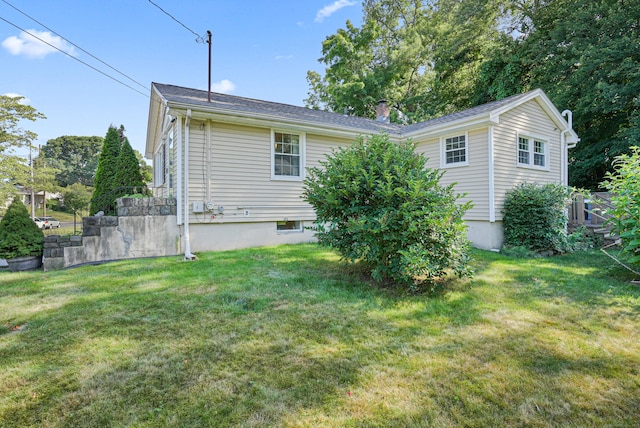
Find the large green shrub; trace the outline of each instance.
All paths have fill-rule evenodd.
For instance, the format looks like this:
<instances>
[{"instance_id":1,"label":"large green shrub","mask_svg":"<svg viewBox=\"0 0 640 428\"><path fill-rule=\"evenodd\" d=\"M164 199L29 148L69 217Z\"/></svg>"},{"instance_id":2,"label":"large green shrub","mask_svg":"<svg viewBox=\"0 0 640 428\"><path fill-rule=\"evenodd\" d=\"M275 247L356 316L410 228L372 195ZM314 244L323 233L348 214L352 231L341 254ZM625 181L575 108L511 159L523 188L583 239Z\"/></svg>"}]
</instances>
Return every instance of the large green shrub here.
<instances>
[{"instance_id":1,"label":"large green shrub","mask_svg":"<svg viewBox=\"0 0 640 428\"><path fill-rule=\"evenodd\" d=\"M426 158L415 153L413 143L394 145L386 135L376 135L367 140L360 138L350 146L334 151L321 162L321 168L310 168L304 183L304 197L315 209L317 217L317 236L320 243L334 248L348 261L365 261L375 279L415 288L421 280L429 282L444 277L450 269L460 276L471 273L467 265L469 244L466 238L466 227L462 219L464 212L470 208L470 203L456 204L461 195L454 194L453 186L442 186L438 183L443 173L426 167Z\"/></svg>"},{"instance_id":2,"label":"large green shrub","mask_svg":"<svg viewBox=\"0 0 640 428\"><path fill-rule=\"evenodd\" d=\"M44 234L30 217L26 208L22 202L16 198L9 207L0 223L0 258L9 259L27 256L35 256L42 255L43 251Z\"/></svg>"},{"instance_id":3,"label":"large green shrub","mask_svg":"<svg viewBox=\"0 0 640 428\"><path fill-rule=\"evenodd\" d=\"M613 195L611 200L614 209L607 213L613 215L611 222L614 226L614 230L621 238L623 242L623 254L629 263L640 265L640 147L632 146L630 154L623 154L617 157L614 162L614 173L607 173L606 181L602 183Z\"/></svg>"},{"instance_id":4,"label":"large green shrub","mask_svg":"<svg viewBox=\"0 0 640 428\"><path fill-rule=\"evenodd\" d=\"M520 247L539 252L547 251L564 252L571 250L571 246L567 233L567 217L564 211L570 200L571 191L569 187L558 184L521 183L508 191L505 198L503 210L504 245L510 247Z\"/></svg>"}]
</instances>

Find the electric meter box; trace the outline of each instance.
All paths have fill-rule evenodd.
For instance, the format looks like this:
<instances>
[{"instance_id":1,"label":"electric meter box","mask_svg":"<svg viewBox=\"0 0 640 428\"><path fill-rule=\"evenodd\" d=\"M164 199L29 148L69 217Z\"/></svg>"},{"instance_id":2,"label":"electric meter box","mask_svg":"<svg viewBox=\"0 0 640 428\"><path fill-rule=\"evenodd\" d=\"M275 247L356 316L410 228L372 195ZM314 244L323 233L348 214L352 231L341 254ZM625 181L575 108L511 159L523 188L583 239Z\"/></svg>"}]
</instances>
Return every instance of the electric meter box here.
<instances>
[{"instance_id":1,"label":"electric meter box","mask_svg":"<svg viewBox=\"0 0 640 428\"><path fill-rule=\"evenodd\" d=\"M192 212L195 213L203 213L205 210L205 206L204 201L193 201L192 204Z\"/></svg>"}]
</instances>

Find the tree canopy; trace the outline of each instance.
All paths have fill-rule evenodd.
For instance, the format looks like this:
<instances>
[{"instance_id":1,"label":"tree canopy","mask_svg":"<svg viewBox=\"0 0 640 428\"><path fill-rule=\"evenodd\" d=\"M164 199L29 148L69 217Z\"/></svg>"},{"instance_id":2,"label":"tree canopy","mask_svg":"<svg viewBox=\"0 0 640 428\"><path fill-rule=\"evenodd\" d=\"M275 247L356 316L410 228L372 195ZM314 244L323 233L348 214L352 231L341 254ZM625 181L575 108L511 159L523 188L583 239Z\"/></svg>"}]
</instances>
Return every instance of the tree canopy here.
<instances>
[{"instance_id":1,"label":"tree canopy","mask_svg":"<svg viewBox=\"0 0 640 428\"><path fill-rule=\"evenodd\" d=\"M450 113L536 88L542 88L559 109L571 109L574 114L574 127L582 141L570 154L569 177L572 185L593 189L598 188L616 155L629 152L629 147L640 140L640 34L640 0L364 0L363 5L363 21L360 27L349 22L323 42L320 63L325 66L324 73L308 71L309 93L306 102L308 106L373 118L377 100L386 99L394 108L390 120L397 122L413 122Z\"/></svg>"},{"instance_id":2,"label":"tree canopy","mask_svg":"<svg viewBox=\"0 0 640 428\"><path fill-rule=\"evenodd\" d=\"M28 180L28 167L24 158L16 155L16 149L30 146L37 136L34 132L22 129L19 124L23 120L35 121L46 116L39 112L35 108L24 103L24 98L0 95L0 178L0 202L5 200L7 195L15 190L15 184L24 183Z\"/></svg>"},{"instance_id":3,"label":"tree canopy","mask_svg":"<svg viewBox=\"0 0 640 428\"><path fill-rule=\"evenodd\" d=\"M56 175L56 180L60 186L65 187L75 183L79 183L85 186L93 186L94 177L96 172L100 152L103 142L103 138L98 136L62 136L49 140L42 147L41 153L48 161L50 165L56 167L59 171Z\"/></svg>"}]
</instances>

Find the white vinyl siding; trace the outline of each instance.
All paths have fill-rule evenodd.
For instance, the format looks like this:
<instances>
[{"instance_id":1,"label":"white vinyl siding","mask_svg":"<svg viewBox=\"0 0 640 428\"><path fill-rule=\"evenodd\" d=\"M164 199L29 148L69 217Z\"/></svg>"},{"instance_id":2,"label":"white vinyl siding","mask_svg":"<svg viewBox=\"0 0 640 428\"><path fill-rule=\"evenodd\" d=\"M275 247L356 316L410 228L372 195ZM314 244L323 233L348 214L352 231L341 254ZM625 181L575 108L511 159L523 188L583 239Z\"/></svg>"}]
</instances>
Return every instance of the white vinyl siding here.
<instances>
[{"instance_id":1,"label":"white vinyl siding","mask_svg":"<svg viewBox=\"0 0 640 428\"><path fill-rule=\"evenodd\" d=\"M510 111L503 113L500 117L500 124L494 127L494 166L495 212L497 220L502 220L502 211L505 194L516 185L525 182L535 182L543 184L561 182L559 129L540 106L536 100L532 100ZM544 167L522 167L519 161L520 153L520 136L525 136L532 140L538 140L545 143ZM528 147L529 162L534 163L534 147Z\"/></svg>"},{"instance_id":2,"label":"white vinyl siding","mask_svg":"<svg viewBox=\"0 0 640 428\"><path fill-rule=\"evenodd\" d=\"M489 220L489 176L488 133L486 127L452 135L454 136L465 135L466 151L467 160L472 159L473 161L463 168L449 168L443 169L444 173L440 181L440 185L448 185L454 183L454 192L461 194L468 194L459 200L460 204L471 200L473 206L463 217L467 220ZM428 158L427 167L432 168L440 168L443 160L442 151L445 138L435 138L419 142L415 151ZM452 137L449 133L446 137Z\"/></svg>"},{"instance_id":3,"label":"white vinyl siding","mask_svg":"<svg viewBox=\"0 0 640 428\"><path fill-rule=\"evenodd\" d=\"M189 197L190 201L200 200L213 203L215 210L197 214L191 213L191 223L267 222L274 222L291 220L300 221L311 221L315 219L315 214L311 206L301 198L303 184L301 176L294 180L273 179L273 155L272 130L267 128L244 126L214 122L204 123L193 120L191 124L189 165L190 186ZM344 139L336 141L327 137L323 137L288 131L303 136L301 152L304 157L302 165L308 167L319 166L318 162L332 149L347 145L351 141ZM219 216L218 207L224 207L224 214ZM211 139L210 144L205 143L207 134ZM299 175L305 175L303 169Z\"/></svg>"}]
</instances>

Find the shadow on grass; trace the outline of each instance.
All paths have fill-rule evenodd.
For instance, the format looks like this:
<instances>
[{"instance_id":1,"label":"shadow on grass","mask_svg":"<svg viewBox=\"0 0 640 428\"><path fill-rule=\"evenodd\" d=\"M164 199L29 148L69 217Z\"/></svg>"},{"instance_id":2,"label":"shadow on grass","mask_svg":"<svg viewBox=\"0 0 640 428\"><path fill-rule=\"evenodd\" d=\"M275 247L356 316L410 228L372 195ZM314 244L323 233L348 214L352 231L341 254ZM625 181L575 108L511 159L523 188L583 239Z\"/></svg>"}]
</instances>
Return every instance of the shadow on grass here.
<instances>
[{"instance_id":1,"label":"shadow on grass","mask_svg":"<svg viewBox=\"0 0 640 428\"><path fill-rule=\"evenodd\" d=\"M7 291L6 296L23 297L24 314L18 316L28 329L3 340L0 359L11 371L10 383L22 385L5 398L1 421L13 426L56 423L88 426L141 423L171 424L172 418L204 425L215 423L236 424L256 417L256 423L277 424L294 409L329 406L360 380L365 369L401 350L422 334L421 325L437 322L442 325L464 325L478 318L473 297L461 296L447 302L444 296L432 298L391 295L353 277L344 278L342 266L335 255L310 245L202 255L198 262L188 263L170 259L122 262L31 276Z\"/></svg>"},{"instance_id":2,"label":"shadow on grass","mask_svg":"<svg viewBox=\"0 0 640 428\"><path fill-rule=\"evenodd\" d=\"M496 286L484 280L477 288L452 284L451 291L435 296L408 296L373 287L342 266L336 255L312 244L199 255L198 262L183 262L176 258L120 262L53 273L11 277L2 296L16 301L15 319L28 327L20 332L0 335L0 362L7 368L4 383L0 383L0 426L47 425L102 426L169 426L287 425L306 419L311 426L315 417L331 418L341 413L349 423L403 425L534 425L589 421L586 416L599 408L589 404L595 395L620 400L616 405L602 404L607 412L628 418L639 417L629 398L638 392L633 376L623 375L639 361L607 342L599 354L598 332L607 330L597 309L608 295L619 300L630 294L636 298L619 303L626 312L637 309L637 294L621 285L610 290L598 282L581 287L569 283L586 278L575 259L552 259L521 263L493 253L478 252L474 263L479 276L505 275L498 299L491 294ZM373 397L359 404L356 397L370 393ZM596 391L582 397L580 387ZM593 310L593 315L577 316L583 310ZM590 340L597 344L584 350Z\"/></svg>"}]
</instances>

